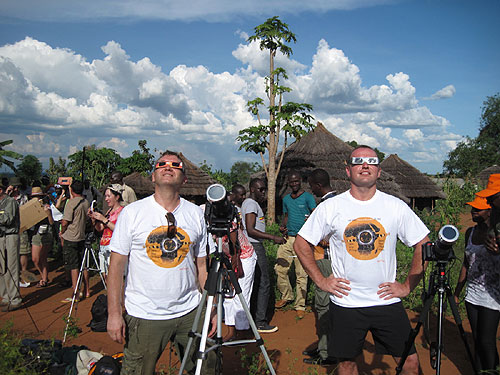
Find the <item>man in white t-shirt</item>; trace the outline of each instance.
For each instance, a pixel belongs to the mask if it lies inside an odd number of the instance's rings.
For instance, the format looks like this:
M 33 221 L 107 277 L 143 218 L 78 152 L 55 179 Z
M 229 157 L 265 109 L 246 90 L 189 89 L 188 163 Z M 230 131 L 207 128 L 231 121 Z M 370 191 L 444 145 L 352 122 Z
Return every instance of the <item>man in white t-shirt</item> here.
M 299 232 L 294 248 L 308 274 L 318 287 L 330 293 L 330 332 L 328 338 L 328 353 L 339 360 L 338 375 L 357 374 L 356 358 L 362 351 L 366 333 L 371 330 L 378 353 L 391 355 L 399 362 L 411 329 L 409 321 L 400 299 L 408 295 L 418 283 L 423 273 L 422 260 L 422 244 L 428 241 L 428 231 L 424 224 L 402 200 L 376 190 L 376 182 L 381 172 L 377 155 L 373 149 L 367 146 L 359 146 L 351 153 L 346 170 L 351 183 L 351 189 L 325 201 L 317 207 Z M 396 243 L 398 238 L 408 246 L 414 246 L 414 254 L 407 280 L 402 284 L 396 281 Z M 333 274 L 327 277 L 323 276 L 315 262 L 310 245 L 316 245 L 324 238 L 330 236 L 329 252 Z M 418 356 L 413 346 L 403 368 L 403 374 L 419 374 Z
M 180 187 L 187 181 L 182 160 L 179 155 L 167 150 L 157 161 L 152 176 L 152 180 L 155 186 L 155 194 L 130 204 L 123 209 L 116 224 L 110 245 L 111 255 L 108 279 L 108 316 L 107 331 L 113 340 L 120 343 L 125 343 L 122 374 L 154 374 L 156 363 L 168 342 L 173 339 L 180 357 L 184 356 L 184 352 L 201 297 L 200 289 L 204 286 L 207 276 L 206 255 L 207 231 L 202 209 L 179 196 Z M 125 303 L 126 315 L 122 317 L 122 286 L 124 271 L 128 259 L 128 268 L 125 287 Z M 185 370 L 190 371 L 196 366 L 191 354 Z

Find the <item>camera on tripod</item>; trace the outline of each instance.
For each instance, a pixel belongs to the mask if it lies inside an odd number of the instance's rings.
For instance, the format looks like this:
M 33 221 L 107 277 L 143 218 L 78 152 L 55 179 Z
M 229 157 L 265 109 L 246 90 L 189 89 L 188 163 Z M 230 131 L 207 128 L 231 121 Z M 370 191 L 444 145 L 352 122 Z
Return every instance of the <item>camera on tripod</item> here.
M 455 257 L 453 250 L 453 246 L 459 237 L 459 231 L 455 226 L 451 225 L 445 225 L 439 230 L 438 235 L 438 239 L 434 243 L 430 242 L 425 243 L 422 247 L 422 257 L 423 262 L 428 261 L 447 262 L 454 259 Z
M 205 219 L 207 223 L 207 230 L 212 234 L 221 237 L 229 233 L 232 223 L 237 216 L 238 213 L 236 208 L 229 200 L 226 193 L 226 190 L 222 184 L 213 184 L 208 187 L 206 192 L 207 200 L 205 208 Z

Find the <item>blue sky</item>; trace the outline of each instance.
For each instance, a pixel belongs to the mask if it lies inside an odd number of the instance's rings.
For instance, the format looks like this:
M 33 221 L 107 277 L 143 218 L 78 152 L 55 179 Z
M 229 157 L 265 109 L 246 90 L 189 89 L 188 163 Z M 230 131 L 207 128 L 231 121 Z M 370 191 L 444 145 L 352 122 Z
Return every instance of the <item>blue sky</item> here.
M 388 154 L 395 153 L 424 172 L 440 172 L 446 155 L 465 136 L 477 136 L 483 100 L 500 91 L 500 22 L 500 1 L 391 1 L 387 0 L 237 1 L 222 0 L 181 2 L 177 0 L 121 1 L 49 1 L 28 0 L 20 2 L 2 2 L 0 8 L 0 140 L 13 139 L 12 150 L 37 156 L 47 166 L 49 157 L 64 157 L 89 144 L 114 148 L 124 157 L 129 156 L 140 138 L 146 139 L 151 149 L 181 151 L 196 164 L 205 160 L 216 168 L 227 171 L 238 160 L 259 161 L 258 156 L 240 151 L 235 140 L 240 130 L 255 123 L 244 104 L 258 95 L 264 98 L 262 77 L 266 74 L 267 55 L 244 40 L 266 18 L 278 15 L 298 37 L 290 60 L 278 59 L 289 73 L 289 85 L 294 91 L 284 99 L 312 103 L 314 117 L 340 138 L 369 144 Z

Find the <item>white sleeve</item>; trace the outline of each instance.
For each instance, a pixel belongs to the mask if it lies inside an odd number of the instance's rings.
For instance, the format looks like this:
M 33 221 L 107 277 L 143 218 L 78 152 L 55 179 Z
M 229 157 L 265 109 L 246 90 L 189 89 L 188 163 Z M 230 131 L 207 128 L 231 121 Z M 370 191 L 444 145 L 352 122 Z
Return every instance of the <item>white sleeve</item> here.
M 132 245 L 132 229 L 130 225 L 130 210 L 124 207 L 120 213 L 117 220 L 115 226 L 109 247 L 110 250 L 117 253 L 128 256 L 130 252 Z
M 425 225 L 421 220 L 403 201 L 401 206 L 402 211 L 399 228 L 398 236 L 402 242 L 406 245 L 411 247 L 415 245 L 423 239 L 427 234 L 428 236 L 429 231 Z
M 327 204 L 320 204 L 311 214 L 304 224 L 300 230 L 298 234 L 308 242 L 315 246 L 323 239 L 327 237 L 331 232 L 329 223 L 327 221 Z

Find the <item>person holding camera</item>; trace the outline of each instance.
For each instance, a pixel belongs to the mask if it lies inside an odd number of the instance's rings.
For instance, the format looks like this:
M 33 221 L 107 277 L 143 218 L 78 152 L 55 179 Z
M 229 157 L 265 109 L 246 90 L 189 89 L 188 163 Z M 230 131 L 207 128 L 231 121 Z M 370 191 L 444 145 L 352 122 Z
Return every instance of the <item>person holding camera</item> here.
M 202 298 L 201 290 L 207 279 L 206 259 L 207 255 L 207 228 L 201 208 L 179 196 L 180 187 L 187 182 L 183 162 L 177 153 L 165 151 L 155 164 L 152 179 L 155 189 L 154 194 L 124 207 L 118 218 L 109 247 L 111 254 L 108 278 L 108 314 L 107 331 L 112 340 L 119 343 L 125 343 L 122 373 L 150 375 L 155 372 L 156 363 L 171 338 L 177 349 L 179 358 L 183 358 L 198 306 Z M 128 270 L 125 286 L 125 315 L 122 314 L 122 292 L 124 269 L 128 260 Z M 194 344 L 185 368 L 189 372 L 195 369 Z M 211 335 L 217 327 L 214 323 Z M 209 360 L 204 366 L 211 366 Z M 212 358 L 213 352 L 207 357 Z
M 377 190 L 376 186 L 381 170 L 376 152 L 370 146 L 359 146 L 351 152 L 346 169 L 351 185 L 350 190 L 324 201 L 313 212 L 299 232 L 295 242 L 294 248 L 307 273 L 319 288 L 330 293 L 330 331 L 328 337 L 328 354 L 339 360 L 338 375 L 358 374 L 356 359 L 362 352 L 366 335 L 369 330 L 374 338 L 377 353 L 392 355 L 397 362 L 402 356 L 411 328 L 407 315 L 400 299 L 408 295 L 415 287 L 423 275 L 422 256 L 422 245 L 428 241 L 428 229 L 413 211 L 402 200 Z M 414 248 L 413 261 L 407 278 L 403 284 L 396 281 L 396 245 L 398 237 L 405 244 Z M 323 276 L 315 261 L 311 247 L 316 245 L 329 236 L 331 263 L 333 274 L 327 277 Z M 403 374 L 418 374 L 420 366 L 414 344 L 403 368 Z
M 69 188 L 70 198 L 65 205 L 63 217 L 61 223 L 60 238 L 63 239 L 63 259 L 66 270 L 70 272 L 72 287 L 73 292 L 77 286 L 78 277 L 85 247 L 87 216 L 89 205 L 87 201 L 82 195 L 84 186 L 80 180 L 74 180 Z M 83 279 L 84 291 L 79 293 L 79 298 L 90 297 L 89 282 L 89 275 L 87 270 L 83 270 Z M 62 302 L 71 302 L 73 298 L 69 297 Z
M 50 205 L 50 200 L 40 187 L 33 187 L 31 193 L 31 198 L 35 198 L 40 200 L 47 217 L 34 226 L 33 231 L 33 235 L 31 240 L 32 244 L 31 252 L 32 260 L 40 275 L 40 280 L 36 286 L 40 288 L 48 286 L 48 253 L 52 248 L 54 239 L 53 238 L 53 230 L 52 226 L 54 222 Z
M 91 219 L 94 227 L 97 232 L 101 234 L 99 256 L 99 267 L 101 272 L 106 281 L 109 267 L 109 258 L 111 253 L 109 249 L 109 246 L 116 223 L 119 215 L 124 207 L 121 205 L 122 199 L 121 193 L 122 191 L 121 186 L 117 184 L 112 184 L 106 188 L 104 198 L 109 208 L 105 215 L 96 210 L 89 209 L 89 216 Z

